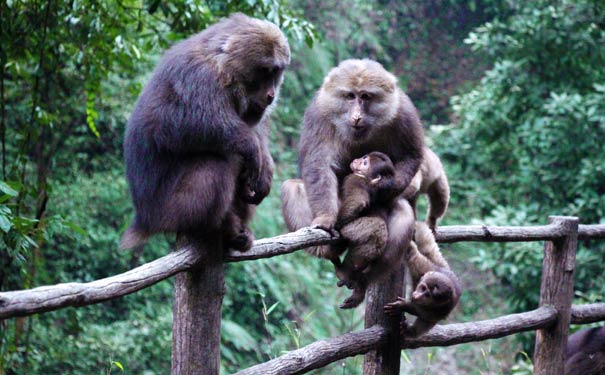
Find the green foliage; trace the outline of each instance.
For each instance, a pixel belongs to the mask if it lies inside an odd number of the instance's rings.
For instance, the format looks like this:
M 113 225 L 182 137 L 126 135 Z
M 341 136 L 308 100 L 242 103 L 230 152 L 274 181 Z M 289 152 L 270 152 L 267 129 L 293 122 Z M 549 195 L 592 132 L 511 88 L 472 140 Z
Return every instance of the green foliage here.
M 510 16 L 487 23 L 470 34 L 467 41 L 474 49 L 493 57 L 495 64 L 469 93 L 452 98 L 452 104 L 460 123 L 443 129 L 436 139 L 438 148 L 453 168 L 448 170 L 455 204 L 468 206 L 466 214 L 493 225 L 522 225 L 545 223 L 548 215 L 579 215 L 581 223 L 599 223 L 605 216 L 605 176 L 603 163 L 605 131 L 605 93 L 603 86 L 605 75 L 605 49 L 598 47 L 605 44 L 605 9 L 600 2 L 587 1 L 565 1 L 511 2 Z M 516 312 L 536 308 L 538 301 L 542 251 L 541 243 L 504 244 L 492 249 L 482 244 L 473 260 L 481 269 L 490 270 L 510 289 L 508 300 Z M 599 281 L 602 271 L 595 266 L 605 261 L 602 242 L 581 244 L 577 257 L 576 290 L 581 300 L 601 300 L 605 289 Z M 591 290 L 590 297 L 583 293 Z

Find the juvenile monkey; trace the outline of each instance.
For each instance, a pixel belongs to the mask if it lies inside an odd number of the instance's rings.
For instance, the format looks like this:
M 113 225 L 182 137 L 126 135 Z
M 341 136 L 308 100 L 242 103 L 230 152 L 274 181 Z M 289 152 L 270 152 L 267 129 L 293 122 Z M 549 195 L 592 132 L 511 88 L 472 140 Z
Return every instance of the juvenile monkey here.
M 235 14 L 176 44 L 165 53 L 139 97 L 128 122 L 124 144 L 126 174 L 136 213 L 133 221 L 122 237 L 120 247 L 125 248 L 138 247 L 145 243 L 148 237 L 158 232 L 172 232 L 203 240 L 209 233 L 222 233 L 227 246 L 243 251 L 252 245 L 253 236 L 248 226 L 255 207 L 269 194 L 273 171 L 273 163 L 268 146 L 268 119 L 283 79 L 283 73 L 290 61 L 290 51 L 286 37 L 275 24 L 239 14 Z
M 416 337 L 428 331 L 439 321 L 446 318 L 457 304 L 461 294 L 461 287 L 458 278 L 450 269 L 449 265 L 442 256 L 433 234 L 425 222 L 417 222 L 414 239 L 406 253 L 406 260 L 412 280 L 413 291 L 410 301 L 400 297 L 395 301 L 386 305 L 384 310 L 388 314 L 395 315 L 402 312 L 415 315 L 416 319 L 413 324 L 408 323 L 404 318 L 401 323 L 401 334 L 407 337 Z
M 404 196 L 409 199 L 413 207 L 415 208 L 419 194 L 427 194 L 429 202 L 426 221 L 430 229 L 435 233 L 437 228 L 437 223 L 439 219 L 443 217 L 448 207 L 450 195 L 450 190 L 448 180 L 442 164 L 438 156 L 431 150 L 427 146 L 423 150 L 423 161 L 418 171 L 404 192 Z
M 360 304 L 365 296 L 367 284 L 362 281 L 364 277 L 362 273 L 367 271 L 373 261 L 382 256 L 388 237 L 386 222 L 389 209 L 393 204 L 393 200 L 403 191 L 403 187 L 397 181 L 393 164 L 388 156 L 380 152 L 373 152 L 358 159 L 353 160 L 350 165 L 352 173 L 344 179 L 341 196 L 341 206 L 339 211 L 335 228 L 340 230 L 342 237 L 347 241 L 348 251 L 342 264 L 335 263 L 336 273 L 340 280 L 338 284 L 354 289 L 352 296 L 346 299 L 340 307 L 344 308 L 351 308 Z
M 396 78 L 375 61 L 353 59 L 342 62 L 328 74 L 304 115 L 299 146 L 299 164 L 302 180 L 288 180 L 282 186 L 282 210 L 289 229 L 293 230 L 298 226 L 310 225 L 330 231 L 335 227 L 340 206 L 339 189 L 349 171 L 348 167 L 352 160 L 374 151 L 380 151 L 389 156 L 395 167 L 395 175 L 401 186 L 407 186 L 418 170 L 421 163 L 424 144 L 422 127 L 416 110 L 410 99 L 398 86 Z M 406 199 L 394 199 L 386 218 L 388 236 L 383 255 L 376 260 L 364 275 L 367 282 L 373 282 L 389 275 L 394 264 L 398 264 L 411 239 L 414 226 L 414 213 Z M 319 246 L 308 250 L 312 255 L 333 260 L 339 257 L 339 248 L 332 246 Z

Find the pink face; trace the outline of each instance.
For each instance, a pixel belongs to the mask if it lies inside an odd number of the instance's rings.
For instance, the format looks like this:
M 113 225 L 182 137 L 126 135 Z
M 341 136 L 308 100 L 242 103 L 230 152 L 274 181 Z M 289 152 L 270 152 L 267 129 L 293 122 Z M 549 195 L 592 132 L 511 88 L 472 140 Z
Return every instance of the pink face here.
M 350 163 L 350 167 L 353 173 L 355 173 L 363 175 L 367 177 L 369 176 L 370 166 L 370 162 L 369 157 L 370 156 L 366 155 L 361 158 L 355 159 Z

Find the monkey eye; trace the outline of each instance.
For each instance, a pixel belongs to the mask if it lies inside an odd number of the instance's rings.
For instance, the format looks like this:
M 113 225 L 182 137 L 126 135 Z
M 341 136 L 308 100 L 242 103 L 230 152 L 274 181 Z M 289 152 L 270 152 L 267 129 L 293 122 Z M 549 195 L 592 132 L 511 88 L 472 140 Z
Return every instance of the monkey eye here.
M 362 100 L 366 101 L 371 99 L 371 95 L 367 93 L 362 93 L 364 94 L 360 94 L 362 95 L 360 96 Z
M 351 92 L 350 92 L 346 94 L 345 97 L 347 100 L 351 100 L 355 99 L 355 94 Z

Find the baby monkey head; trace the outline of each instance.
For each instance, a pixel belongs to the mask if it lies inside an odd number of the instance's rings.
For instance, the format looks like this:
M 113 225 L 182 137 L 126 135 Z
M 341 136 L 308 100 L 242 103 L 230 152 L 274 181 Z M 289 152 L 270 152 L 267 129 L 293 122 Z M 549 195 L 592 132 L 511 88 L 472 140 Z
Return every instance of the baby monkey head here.
M 451 279 L 447 276 L 439 272 L 427 272 L 420 280 L 416 288 L 412 294 L 412 301 L 419 305 L 427 305 L 436 306 L 452 302 L 454 292 Z
M 371 184 L 376 184 L 384 177 L 390 177 L 394 175 L 394 166 L 390 158 L 385 154 L 377 151 L 364 155 L 363 157 L 353 160 L 350 164 L 351 171 L 356 174 L 369 180 Z

